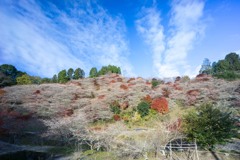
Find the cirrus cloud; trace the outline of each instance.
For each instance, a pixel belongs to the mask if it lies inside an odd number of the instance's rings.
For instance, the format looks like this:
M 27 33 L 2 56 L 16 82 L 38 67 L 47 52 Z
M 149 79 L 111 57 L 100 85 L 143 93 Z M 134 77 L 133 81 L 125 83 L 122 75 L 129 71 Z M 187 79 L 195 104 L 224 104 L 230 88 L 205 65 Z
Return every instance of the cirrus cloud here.
M 0 2 L 0 19 L 1 23 L 0 28 L 0 43 L 1 63 L 8 63 L 15 64 L 19 69 L 24 68 L 27 72 L 34 73 L 41 76 L 46 76 L 50 77 L 62 69 L 75 68 L 79 67 L 87 71 L 92 67 L 100 67 L 103 65 L 113 64 L 121 67 L 124 75 L 133 75 L 132 67 L 127 58 L 129 53 L 128 46 L 125 36 L 125 25 L 123 20 L 118 17 L 112 17 L 100 6 L 94 3 L 88 2 L 78 2 L 76 1 L 65 10 L 59 9 L 55 4 L 51 3 L 44 4 L 44 6 L 38 1 L 23 0 L 17 1 L 6 1 L 4 0 Z

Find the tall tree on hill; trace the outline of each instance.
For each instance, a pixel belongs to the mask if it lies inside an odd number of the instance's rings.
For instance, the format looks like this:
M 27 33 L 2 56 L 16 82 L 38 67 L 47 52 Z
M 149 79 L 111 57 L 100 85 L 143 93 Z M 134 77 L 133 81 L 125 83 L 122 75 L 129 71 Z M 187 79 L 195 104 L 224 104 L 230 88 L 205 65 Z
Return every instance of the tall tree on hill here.
M 104 75 L 108 73 L 114 73 L 121 74 L 121 70 L 120 67 L 118 67 L 113 65 L 109 65 L 107 66 L 103 66 L 98 73 L 98 75 Z
M 72 68 L 69 68 L 67 72 L 67 74 L 70 80 L 73 79 L 73 75 L 74 71 Z
M 21 85 L 32 84 L 32 81 L 30 76 L 26 74 L 23 75 L 19 77 L 17 77 L 16 82 L 17 80 L 17 84 Z
M 0 66 L 0 87 L 8 86 L 12 85 L 17 84 L 16 79 L 16 78 L 21 76 L 27 73 L 19 71 L 13 66 L 14 65 L 4 64 Z
M 66 83 L 69 79 L 67 75 L 66 70 L 63 70 L 59 72 L 58 75 L 58 82 L 61 83 Z
M 211 74 L 211 69 L 212 69 L 211 67 L 211 63 L 209 59 L 207 58 L 205 58 L 201 67 L 201 68 L 199 72 L 200 74 L 204 73 L 207 74 Z
M 230 54 L 226 55 L 225 60 L 226 61 L 229 63 L 229 70 L 233 70 L 238 71 L 240 70 L 240 59 L 238 54 L 234 53 L 228 53 Z
M 97 77 L 98 76 L 98 72 L 96 67 L 92 67 L 94 68 L 91 68 L 89 75 L 90 78 Z
M 74 79 L 84 78 L 85 77 L 85 73 L 84 70 L 80 69 L 82 68 L 77 68 L 74 72 L 73 80 Z
M 55 74 L 52 78 L 51 82 L 52 80 L 52 83 L 57 83 L 58 81 L 57 75 Z

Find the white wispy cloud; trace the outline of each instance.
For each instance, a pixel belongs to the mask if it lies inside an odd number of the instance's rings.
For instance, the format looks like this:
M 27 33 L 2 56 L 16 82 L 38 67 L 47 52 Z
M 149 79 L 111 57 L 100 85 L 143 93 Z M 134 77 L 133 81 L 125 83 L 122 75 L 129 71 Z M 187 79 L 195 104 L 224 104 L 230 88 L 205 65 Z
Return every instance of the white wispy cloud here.
M 156 70 L 157 70 L 158 76 L 163 77 L 169 77 L 181 75 L 186 74 L 190 75 L 197 74 L 195 69 L 191 69 L 186 60 L 187 56 L 189 52 L 193 47 L 196 39 L 204 33 L 204 24 L 201 19 L 203 14 L 204 2 L 199 0 L 175 0 L 171 5 L 171 14 L 169 22 L 170 28 L 168 35 L 163 35 L 164 28 L 161 24 L 159 11 L 157 11 L 155 6 L 147 10 L 154 10 L 151 12 L 145 12 L 146 8 L 142 12 L 146 14 L 138 20 L 136 21 L 136 25 L 137 29 L 150 47 L 153 55 L 153 63 Z M 152 19 L 157 19 L 156 23 L 151 23 Z M 161 38 L 159 38 L 159 33 L 161 33 Z M 148 31 L 152 30 L 152 32 Z M 161 48 L 160 50 L 157 48 Z
M 2 63 L 6 62 L 18 65 L 30 72 L 38 75 L 50 77 L 62 69 L 75 68 L 79 67 L 88 72 L 91 67 L 112 64 L 120 66 L 125 75 L 132 75 L 132 67 L 127 58 L 129 52 L 125 36 L 125 23 L 118 17 L 112 17 L 99 5 L 88 2 L 74 2 L 71 8 L 70 5 L 67 11 L 58 9 L 54 4 L 49 3 L 45 6 L 41 6 L 37 1 L 21 0 L 19 1 L 0 1 L 0 19 L 1 23 L 0 28 L 0 37 L 1 59 Z M 44 9 L 41 7 L 50 7 Z
M 150 47 L 152 51 L 153 55 L 152 57 L 155 71 L 155 74 L 156 72 L 159 67 L 161 67 L 163 59 L 164 59 L 163 53 L 165 49 L 164 35 L 163 30 L 163 26 L 161 25 L 161 21 L 160 14 L 155 7 L 153 8 L 143 8 L 140 14 L 141 16 L 141 18 L 136 21 L 136 24 L 137 30 L 141 35 L 144 39 L 145 41 Z

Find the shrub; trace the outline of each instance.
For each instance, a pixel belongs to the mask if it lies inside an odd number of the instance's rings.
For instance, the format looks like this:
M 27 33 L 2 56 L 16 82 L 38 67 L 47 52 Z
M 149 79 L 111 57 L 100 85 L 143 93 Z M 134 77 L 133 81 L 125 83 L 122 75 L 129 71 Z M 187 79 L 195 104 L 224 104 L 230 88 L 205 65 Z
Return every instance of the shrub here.
M 159 84 L 160 83 L 156 80 L 152 80 L 151 84 L 152 82 L 152 88 L 156 88 Z
M 149 114 L 150 104 L 147 102 L 143 101 L 139 103 L 137 107 L 137 109 L 138 113 L 142 116 L 140 117 L 144 117 L 148 115 Z
M 144 101 L 150 104 L 152 103 L 152 99 L 150 95 L 148 93 L 144 98 L 143 96 L 143 101 Z
M 126 85 L 122 84 L 120 86 L 121 89 L 125 90 L 129 89 L 128 88 Z
M 191 79 L 187 76 L 183 76 L 180 80 L 181 83 L 189 82 L 190 80 Z
M 114 120 L 117 121 L 121 120 L 121 117 L 117 114 L 116 113 L 113 117 Z
M 240 78 L 240 75 L 232 71 L 227 71 L 223 72 L 214 74 L 215 77 L 228 80 L 234 80 Z
M 17 77 L 16 82 L 17 80 L 17 84 L 22 85 L 28 84 L 32 84 L 31 77 L 26 74 L 22 75 L 21 77 Z
M 112 112 L 115 114 L 120 114 L 121 110 L 120 109 L 120 104 L 116 101 L 114 101 L 114 102 L 110 104 L 111 113 Z
M 157 98 L 153 100 L 151 104 L 151 108 L 159 112 L 160 113 L 164 114 L 168 112 L 169 110 L 168 106 L 168 102 L 166 98 L 162 97 L 161 98 Z
M 187 136 L 190 140 L 196 139 L 197 143 L 201 146 L 205 148 L 212 149 L 216 143 L 217 144 L 218 144 L 226 142 L 227 140 L 232 138 L 237 132 L 236 127 L 235 125 L 236 121 L 231 115 L 231 113 L 223 112 L 211 104 L 204 104 L 195 110 L 190 111 L 187 115 L 184 116 L 183 121 L 183 125 L 182 130 Z
M 152 86 L 152 88 L 156 88 L 159 84 L 163 84 L 164 82 L 161 80 L 159 80 L 155 78 L 153 78 L 151 82 Z
M 170 89 L 167 87 L 163 88 L 162 87 L 162 92 L 163 96 L 168 98 L 171 93 Z

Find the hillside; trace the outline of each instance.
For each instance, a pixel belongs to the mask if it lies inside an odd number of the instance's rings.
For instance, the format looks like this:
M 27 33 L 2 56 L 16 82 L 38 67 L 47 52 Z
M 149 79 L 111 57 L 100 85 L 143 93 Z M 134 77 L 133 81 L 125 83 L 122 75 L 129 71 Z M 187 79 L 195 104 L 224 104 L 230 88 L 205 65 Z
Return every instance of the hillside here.
M 65 84 L 20 85 L 2 88 L 0 92 L 0 133 L 2 141 L 9 142 L 20 145 L 24 144 L 37 145 L 42 143 L 45 145 L 71 145 L 73 141 L 79 144 L 84 145 L 88 144 L 91 149 L 99 151 L 103 148 L 107 148 L 107 151 L 116 151 L 117 157 L 121 156 L 140 157 L 143 149 L 153 148 L 157 141 L 162 144 L 167 144 L 170 138 L 183 136 L 176 130 L 176 124 L 178 123 L 185 111 L 193 107 L 197 107 L 203 103 L 210 102 L 217 105 L 222 106 L 232 111 L 236 117 L 240 117 L 240 81 L 227 81 L 210 77 L 212 76 L 201 75 L 191 80 L 178 78 L 173 82 L 162 83 L 152 89 L 151 80 L 146 80 L 142 78 L 126 78 L 116 74 L 111 74 L 94 78 L 87 78 L 76 80 L 72 80 Z M 137 105 L 145 97 L 155 98 L 162 97 L 167 100 L 168 104 L 166 104 L 169 109 L 168 113 L 155 113 L 143 120 L 138 120 L 136 116 L 133 112 Z M 114 115 L 109 106 L 114 103 L 118 103 L 121 110 L 121 117 Z M 165 133 L 166 129 L 173 132 Z M 84 151 L 82 146 L 77 149 Z

